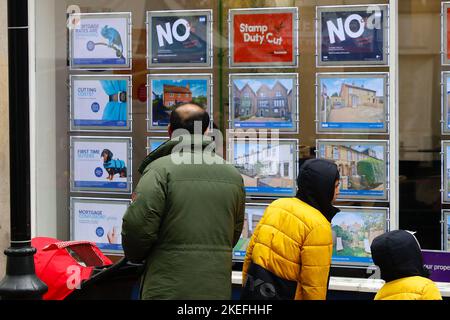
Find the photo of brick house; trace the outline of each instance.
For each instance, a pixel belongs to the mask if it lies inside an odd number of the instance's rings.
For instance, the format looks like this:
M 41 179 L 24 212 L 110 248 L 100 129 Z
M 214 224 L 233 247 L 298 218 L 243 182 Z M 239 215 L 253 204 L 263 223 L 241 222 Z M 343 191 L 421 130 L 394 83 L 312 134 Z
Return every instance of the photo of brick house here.
M 292 121 L 292 112 L 294 104 L 292 91 L 293 85 L 293 79 L 261 78 L 253 77 L 255 78 L 248 78 L 234 79 L 232 82 L 232 101 L 235 121 L 262 122 L 269 122 Z
M 163 87 L 163 105 L 168 107 L 181 104 L 183 103 L 187 103 L 192 101 L 192 93 L 189 86 L 188 82 L 185 87 L 181 86 L 170 85 L 164 84 Z
M 246 187 L 261 187 L 284 188 L 293 188 L 295 183 L 294 173 L 293 144 L 278 143 L 272 144 L 267 143 L 245 142 L 235 142 L 233 159 L 233 163 L 240 172 L 244 179 L 244 183 Z
M 385 211 L 365 209 L 341 209 L 341 211 L 331 220 L 333 240 L 333 256 L 371 257 L 370 246 L 374 238 L 384 233 L 386 228 L 386 218 Z
M 338 167 L 340 174 L 340 190 L 384 190 L 385 184 L 385 163 L 383 159 L 384 151 L 382 146 L 368 145 L 348 145 L 335 143 L 337 144 L 324 144 L 320 146 L 320 157 L 334 161 Z
M 247 83 L 240 91 L 235 83 L 233 85 L 233 99 L 235 111 L 235 115 L 238 114 L 242 115 L 244 117 L 249 117 L 257 112 L 257 99 L 256 94 Z
M 171 112 L 180 105 L 186 103 L 194 103 L 204 108 L 209 112 L 209 106 L 210 76 L 206 75 L 180 77 L 173 77 L 158 75 L 149 75 L 149 89 L 151 93 L 151 98 L 148 102 L 149 111 L 151 122 L 149 127 L 164 128 L 169 124 L 170 116 Z
M 352 123 L 364 122 L 365 123 L 377 123 L 385 121 L 385 83 L 383 77 L 371 77 L 351 76 L 341 77 L 322 75 L 319 79 L 320 92 L 319 101 L 319 113 L 321 123 L 335 122 Z

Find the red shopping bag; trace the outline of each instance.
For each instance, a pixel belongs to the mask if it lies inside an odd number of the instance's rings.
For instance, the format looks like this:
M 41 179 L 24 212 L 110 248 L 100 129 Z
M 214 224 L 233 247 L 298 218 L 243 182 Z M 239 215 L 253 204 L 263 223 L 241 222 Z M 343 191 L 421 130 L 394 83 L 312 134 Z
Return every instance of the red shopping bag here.
M 48 291 L 43 297 L 44 300 L 62 300 L 75 290 L 80 288 L 82 282 L 88 280 L 91 276 L 94 268 L 112 265 L 112 261 L 104 255 L 94 243 L 87 241 L 62 241 L 52 238 L 38 237 L 32 239 L 32 246 L 37 249 L 34 259 L 36 271 L 36 275 L 48 286 Z

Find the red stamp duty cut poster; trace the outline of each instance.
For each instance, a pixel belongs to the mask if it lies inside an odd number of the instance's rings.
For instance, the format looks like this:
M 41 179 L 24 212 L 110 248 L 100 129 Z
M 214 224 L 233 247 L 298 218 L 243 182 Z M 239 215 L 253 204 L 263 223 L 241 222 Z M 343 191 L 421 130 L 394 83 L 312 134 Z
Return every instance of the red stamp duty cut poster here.
M 287 13 L 273 13 L 251 14 L 235 14 L 233 21 L 233 51 L 234 63 L 269 63 L 273 62 L 284 63 L 292 63 L 294 60 L 293 21 L 294 17 L 292 12 Z

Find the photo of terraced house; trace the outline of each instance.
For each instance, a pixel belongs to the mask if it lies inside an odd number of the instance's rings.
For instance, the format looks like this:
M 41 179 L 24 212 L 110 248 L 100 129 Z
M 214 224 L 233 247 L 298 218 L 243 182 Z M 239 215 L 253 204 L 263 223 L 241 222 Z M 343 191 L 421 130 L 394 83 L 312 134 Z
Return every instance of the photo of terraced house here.
M 385 190 L 386 178 L 386 163 L 384 159 L 384 147 L 381 145 L 370 144 L 364 145 L 333 143 L 328 143 L 319 145 L 320 157 L 334 161 L 338 167 L 340 174 L 340 190 Z
M 241 236 L 238 242 L 234 248 L 234 256 L 239 257 L 245 258 L 246 251 L 252 235 L 263 215 L 266 208 L 266 206 L 254 205 L 247 205 L 245 209 L 244 223 Z
M 295 167 L 294 159 L 295 149 L 295 144 L 290 143 L 286 143 L 282 141 L 273 143 L 245 141 L 236 141 L 234 146 L 233 163 L 243 176 L 245 187 L 268 188 L 275 192 L 279 189 L 294 189 L 295 181 Z
M 374 238 L 384 233 L 386 229 L 386 217 L 384 211 L 378 211 L 367 209 L 343 209 L 332 219 L 333 251 L 333 256 L 360 257 L 371 257 L 371 253 L 370 246 Z
M 270 123 L 277 122 L 292 122 L 294 100 L 293 102 L 293 87 L 295 84 L 295 78 L 283 78 L 251 77 L 235 77 L 232 78 L 232 88 L 231 92 L 232 100 L 232 111 L 234 114 L 234 123 L 247 122 Z
M 323 74 L 319 76 L 319 83 L 320 89 L 318 110 L 319 110 L 320 123 L 381 123 L 385 122 L 386 115 L 385 108 L 385 78 L 382 76 L 377 77 L 345 76 L 328 76 Z

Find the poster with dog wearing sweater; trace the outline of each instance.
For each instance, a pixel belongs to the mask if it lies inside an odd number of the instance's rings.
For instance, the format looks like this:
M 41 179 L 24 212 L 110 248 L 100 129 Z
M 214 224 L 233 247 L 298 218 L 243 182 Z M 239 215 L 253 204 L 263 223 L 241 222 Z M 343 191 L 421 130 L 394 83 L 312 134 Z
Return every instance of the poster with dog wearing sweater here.
M 89 137 L 71 137 L 71 192 L 78 192 L 122 193 L 131 193 L 131 138 Z

